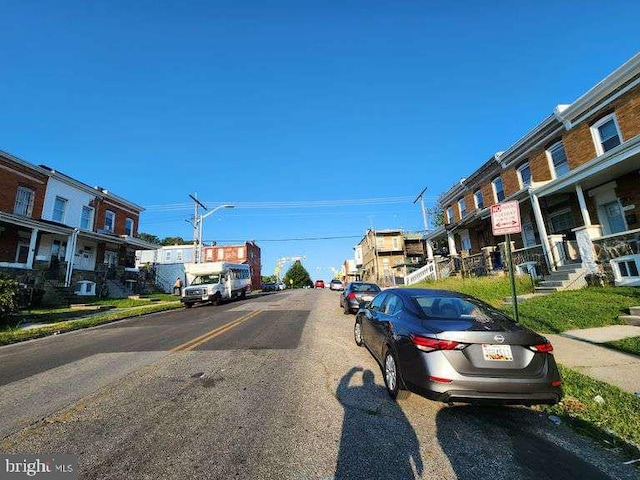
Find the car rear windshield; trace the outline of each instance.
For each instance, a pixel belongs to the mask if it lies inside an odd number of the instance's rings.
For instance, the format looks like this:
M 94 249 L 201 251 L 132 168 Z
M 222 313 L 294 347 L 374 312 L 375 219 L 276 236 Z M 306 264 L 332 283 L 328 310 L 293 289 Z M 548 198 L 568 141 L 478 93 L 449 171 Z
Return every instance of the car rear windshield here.
M 355 292 L 368 292 L 372 291 L 379 292 L 380 288 L 375 284 L 371 284 L 365 283 L 363 284 L 356 284 L 352 285 L 352 290 Z
M 461 319 L 475 319 L 480 321 L 500 318 L 510 320 L 504 313 L 479 300 L 454 297 L 441 296 L 415 296 L 414 299 L 427 317 L 456 320 Z

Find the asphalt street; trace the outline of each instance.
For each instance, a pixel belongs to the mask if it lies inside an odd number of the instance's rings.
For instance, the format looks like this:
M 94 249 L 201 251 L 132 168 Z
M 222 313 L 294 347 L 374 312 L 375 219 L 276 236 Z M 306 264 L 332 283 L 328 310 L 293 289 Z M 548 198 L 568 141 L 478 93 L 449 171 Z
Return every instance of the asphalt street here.
M 638 470 L 622 464 L 623 459 L 531 408 L 446 406 L 412 394 L 393 403 L 384 390 L 380 368 L 366 349 L 357 347 L 352 338 L 353 315 L 344 315 L 338 305 L 338 292 L 317 289 L 277 292 L 219 306 L 201 306 L 126 320 L 108 325 L 0 348 L 0 450 L 5 453 L 66 453 L 79 455 L 80 479 L 275 479 L 404 479 L 411 478 L 474 479 L 488 477 L 496 479 L 638 479 Z

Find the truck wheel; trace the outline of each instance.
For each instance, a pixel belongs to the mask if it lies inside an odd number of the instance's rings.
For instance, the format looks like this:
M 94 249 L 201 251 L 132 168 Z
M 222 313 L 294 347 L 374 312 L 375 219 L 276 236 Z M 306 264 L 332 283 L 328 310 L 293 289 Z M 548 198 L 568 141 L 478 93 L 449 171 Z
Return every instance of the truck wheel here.
M 184 307 L 186 308 L 190 308 L 194 305 L 191 303 L 184 303 Z
M 216 293 L 212 301 L 212 305 L 216 306 L 220 305 L 221 301 L 221 297 L 219 293 Z
M 245 299 L 246 297 L 246 290 L 243 289 L 240 296 L 241 299 Z

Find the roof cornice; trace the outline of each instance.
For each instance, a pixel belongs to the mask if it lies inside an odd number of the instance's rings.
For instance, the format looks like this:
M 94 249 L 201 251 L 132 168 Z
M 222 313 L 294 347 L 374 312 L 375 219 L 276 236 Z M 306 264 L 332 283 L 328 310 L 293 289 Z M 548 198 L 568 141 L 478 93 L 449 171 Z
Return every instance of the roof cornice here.
M 563 109 L 556 108 L 554 114 L 559 120 L 563 122 L 567 130 L 571 128 L 577 123 L 576 119 L 584 115 L 587 111 L 591 110 L 622 86 L 631 81 L 640 74 L 640 52 L 610 74 L 589 90 L 570 105 Z

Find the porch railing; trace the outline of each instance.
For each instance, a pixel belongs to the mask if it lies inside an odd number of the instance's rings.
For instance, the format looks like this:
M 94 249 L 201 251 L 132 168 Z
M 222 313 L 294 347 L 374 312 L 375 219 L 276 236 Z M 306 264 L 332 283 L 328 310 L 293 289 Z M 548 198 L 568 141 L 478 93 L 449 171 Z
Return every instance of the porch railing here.
M 435 261 L 429 261 L 426 265 L 415 271 L 408 274 L 405 278 L 405 284 L 410 285 L 426 281 L 427 280 L 436 280 L 436 268 Z
M 456 270 L 456 264 L 454 258 L 446 258 L 437 262 L 437 267 L 439 278 L 446 278 L 452 275 Z
M 535 264 L 536 272 L 540 275 L 548 275 L 549 273 L 542 244 L 512 251 L 512 257 L 513 265 L 516 266 L 526 264 Z
M 487 268 L 485 256 L 482 252 L 475 254 L 461 257 L 461 267 L 463 275 L 472 275 L 477 276 L 486 275 L 487 271 Z

